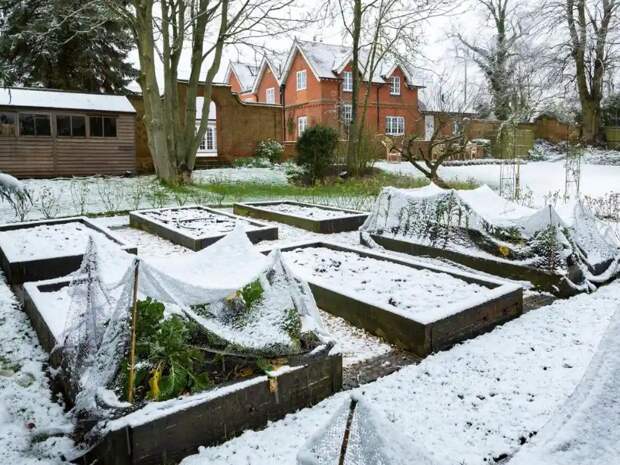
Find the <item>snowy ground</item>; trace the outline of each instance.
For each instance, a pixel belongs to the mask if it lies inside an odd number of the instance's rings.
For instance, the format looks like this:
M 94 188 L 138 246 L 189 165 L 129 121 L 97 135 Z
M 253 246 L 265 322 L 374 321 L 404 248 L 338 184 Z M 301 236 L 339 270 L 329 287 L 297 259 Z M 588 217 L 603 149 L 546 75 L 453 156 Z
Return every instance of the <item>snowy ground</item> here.
M 530 162 L 521 166 L 521 186 L 531 191 L 533 195 L 532 199 L 534 207 L 542 207 L 554 196 L 560 198 L 564 195 L 565 170 L 563 161 L 555 162 Z M 581 194 L 593 197 L 601 197 L 611 192 L 620 192 L 620 166 L 593 165 L 584 163 L 581 169 Z M 471 180 L 479 184 L 486 184 L 495 189 L 499 187 L 500 171 L 500 165 L 487 165 L 459 166 L 440 167 L 439 174 L 444 180 L 461 181 Z M 419 177 L 423 175 L 409 163 L 405 162 L 397 164 L 382 162 L 376 164 L 376 167 L 388 172 Z
M 492 332 L 431 356 L 416 366 L 411 366 L 378 381 L 360 387 L 355 391 L 362 395 L 409 439 L 428 451 L 439 464 L 486 464 L 513 454 L 536 433 L 567 398 L 580 380 L 613 313 L 619 305 L 620 283 L 614 283 L 590 295 L 581 295 L 531 312 L 496 329 Z M 260 431 L 250 431 L 220 446 L 201 449 L 199 454 L 185 459 L 182 465 L 260 465 L 265 464 L 294 465 L 296 453 L 304 442 L 327 421 L 349 394 L 340 393 L 311 408 L 292 414 Z
M 45 371 L 47 355 L 38 344 L 36 336 L 25 314 L 19 308 L 12 293 L 4 281 L 4 277 L 0 275 L 0 463 L 17 465 L 54 464 L 63 462 L 62 457 L 70 453 L 73 447 L 72 441 L 62 434 L 72 431 L 73 427 L 70 419 L 64 412 L 62 405 L 52 399 Z
M 31 195 L 34 205 L 26 205 L 22 213 L 25 219 L 30 219 L 100 213 L 104 212 L 132 210 L 140 208 L 156 208 L 179 205 L 185 203 L 218 204 L 218 196 L 203 191 L 191 197 L 169 194 L 157 183 L 152 175 L 131 177 L 86 177 L 76 178 L 30 179 L 22 180 Z M 231 168 L 196 170 L 193 175 L 196 183 L 217 183 L 252 182 L 266 184 L 287 184 L 287 179 L 283 168 L 277 166 L 273 168 Z M 9 204 L 3 201 L 0 205 L 0 218 L 5 222 L 20 220 Z

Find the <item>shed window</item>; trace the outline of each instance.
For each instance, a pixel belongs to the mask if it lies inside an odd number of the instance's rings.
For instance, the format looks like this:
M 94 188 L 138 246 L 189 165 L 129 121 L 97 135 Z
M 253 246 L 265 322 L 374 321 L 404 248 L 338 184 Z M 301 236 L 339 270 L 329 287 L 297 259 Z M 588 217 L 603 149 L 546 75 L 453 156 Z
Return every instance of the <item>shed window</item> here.
M 51 131 L 50 116 L 43 114 L 36 114 L 22 113 L 19 115 L 20 127 L 20 135 L 25 136 L 51 136 Z
M 16 136 L 16 113 L 8 113 L 0 112 L 0 137 L 12 137 Z
M 60 115 L 56 115 L 56 133 L 58 137 L 85 137 L 86 131 L 85 116 Z
M 89 119 L 90 129 L 90 137 L 117 137 L 116 122 L 116 117 L 91 116 Z

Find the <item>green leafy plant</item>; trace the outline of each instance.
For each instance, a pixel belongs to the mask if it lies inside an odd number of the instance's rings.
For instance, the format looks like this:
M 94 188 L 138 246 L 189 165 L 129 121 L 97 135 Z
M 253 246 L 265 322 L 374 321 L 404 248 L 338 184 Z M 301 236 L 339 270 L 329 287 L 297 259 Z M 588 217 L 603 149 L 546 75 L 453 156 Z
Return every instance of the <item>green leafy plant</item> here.
M 288 333 L 292 340 L 297 341 L 301 338 L 301 334 L 302 324 L 301 319 L 298 312 L 295 308 L 292 308 L 287 310 L 284 320 L 282 323 L 282 329 Z
M 338 142 L 338 132 L 334 129 L 330 127 L 320 125 L 316 125 L 306 129 L 297 142 L 297 164 L 306 168 L 307 178 L 307 182 L 313 185 L 318 181 L 322 181 L 327 175 L 329 169 L 333 162 L 335 152 Z
M 274 164 L 279 163 L 282 161 L 284 153 L 284 147 L 277 141 L 273 139 L 267 139 L 258 143 L 256 148 L 255 157 L 269 160 L 270 163 Z
M 147 397 L 153 400 L 164 400 L 176 397 L 187 392 L 197 392 L 212 386 L 207 373 L 201 370 L 204 363 L 204 356 L 202 352 L 191 344 L 191 338 L 192 328 L 186 320 L 176 315 L 165 318 L 165 306 L 160 302 L 148 298 L 138 302 L 136 330 L 136 398 Z
M 240 292 L 244 302 L 248 310 L 253 308 L 254 305 L 261 300 L 264 292 L 263 288 L 259 280 L 255 280 L 242 288 Z

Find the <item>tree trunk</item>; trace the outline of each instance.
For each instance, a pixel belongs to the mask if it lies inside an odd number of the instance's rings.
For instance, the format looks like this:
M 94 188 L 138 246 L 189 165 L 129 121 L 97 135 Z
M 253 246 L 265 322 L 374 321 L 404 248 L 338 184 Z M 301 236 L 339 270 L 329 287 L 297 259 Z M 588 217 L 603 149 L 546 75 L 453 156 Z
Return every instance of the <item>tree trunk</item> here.
M 601 108 L 600 101 L 595 101 L 592 99 L 584 99 L 582 102 L 582 114 L 581 137 L 582 142 L 586 144 L 598 144 L 601 140 Z

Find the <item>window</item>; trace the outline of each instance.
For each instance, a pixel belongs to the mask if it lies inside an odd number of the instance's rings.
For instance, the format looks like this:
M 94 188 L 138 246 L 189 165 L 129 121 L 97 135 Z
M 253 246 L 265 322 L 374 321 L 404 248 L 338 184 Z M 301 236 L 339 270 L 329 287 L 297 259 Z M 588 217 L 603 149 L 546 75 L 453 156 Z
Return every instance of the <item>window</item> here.
M 216 128 L 214 124 L 212 125 L 210 124 L 207 129 L 203 138 L 200 142 L 198 149 L 199 153 L 216 153 Z M 199 129 L 200 123 L 198 120 L 196 124 L 196 129 Z
M 298 137 L 300 137 L 305 131 L 307 127 L 307 117 L 305 116 L 301 116 L 303 117 L 298 117 L 298 126 L 297 124 L 298 130 Z
M 303 90 L 307 88 L 307 73 L 305 69 L 304 70 L 298 71 L 297 70 L 296 77 L 296 82 L 297 86 L 296 88 L 299 92 L 299 90 Z
M 275 104 L 275 90 L 272 86 L 271 88 L 266 89 L 266 93 L 265 97 L 266 103 L 271 104 Z
M 461 133 L 462 125 L 461 126 L 461 121 L 458 120 L 454 120 L 452 124 L 452 133 L 453 135 L 457 135 Z
M 400 77 L 398 76 L 392 76 L 390 80 L 390 94 L 393 95 L 400 95 L 401 91 L 400 90 Z
M 385 133 L 388 135 L 404 135 L 405 131 L 405 118 L 401 116 L 386 116 L 386 129 Z
M 352 92 L 353 90 L 353 75 L 351 71 L 345 71 L 343 74 L 343 91 L 348 92 Z
M 16 136 L 16 113 L 8 113 L 0 112 L 0 137 L 12 137 Z
M 351 124 L 352 120 L 352 105 L 350 104 L 343 104 L 342 107 L 342 121 L 344 125 L 348 126 Z
M 20 135 L 25 136 L 51 136 L 51 131 L 50 116 L 42 114 L 31 114 L 23 113 L 19 115 L 20 127 Z
M 85 137 L 86 133 L 86 125 L 84 116 L 60 115 L 56 115 L 56 135 L 59 137 Z
M 117 137 L 116 122 L 116 117 L 91 116 L 89 117 L 90 131 L 90 137 Z

